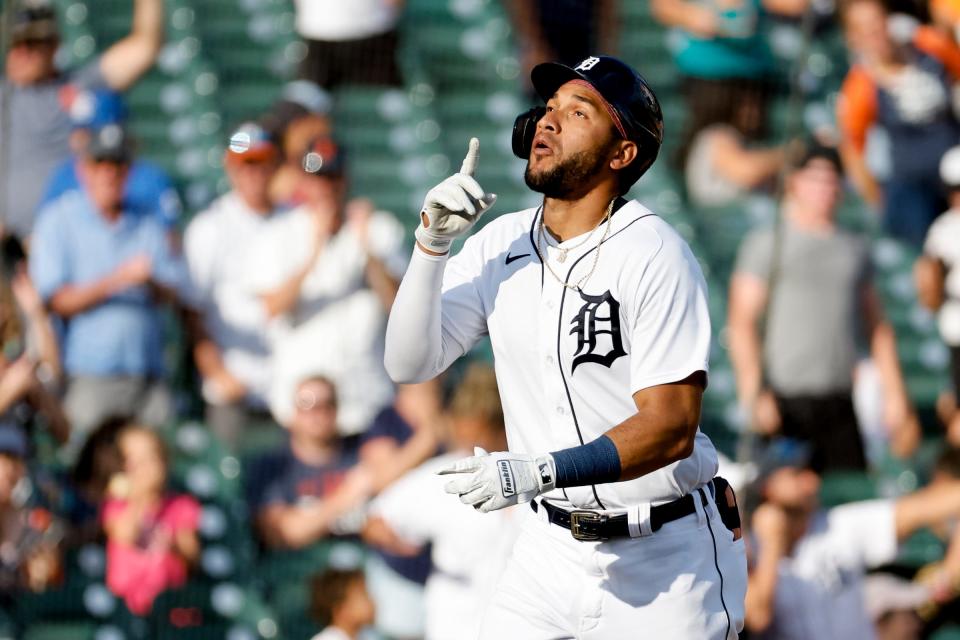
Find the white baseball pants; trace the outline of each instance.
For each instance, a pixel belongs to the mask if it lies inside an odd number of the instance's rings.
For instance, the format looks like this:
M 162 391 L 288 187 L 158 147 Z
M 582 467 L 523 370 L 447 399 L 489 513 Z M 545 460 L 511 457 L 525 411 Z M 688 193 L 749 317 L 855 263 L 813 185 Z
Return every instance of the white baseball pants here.
M 705 510 L 697 498 L 697 513 L 666 524 L 650 536 L 594 542 L 576 541 L 566 529 L 546 522 L 545 508 L 536 513 L 530 510 L 503 576 L 487 610 L 479 636 L 480 640 L 522 639 L 527 640 L 621 640 L 625 638 L 669 638 L 673 640 L 735 640 L 743 626 L 747 571 L 744 540 L 733 541 L 733 535 L 723 524 L 705 487 L 709 502 Z

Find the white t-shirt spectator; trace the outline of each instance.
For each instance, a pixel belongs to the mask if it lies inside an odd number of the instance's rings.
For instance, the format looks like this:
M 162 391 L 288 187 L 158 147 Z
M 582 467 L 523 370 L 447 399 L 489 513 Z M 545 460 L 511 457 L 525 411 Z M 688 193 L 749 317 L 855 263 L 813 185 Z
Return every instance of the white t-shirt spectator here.
M 320 374 L 329 377 L 337 386 L 339 427 L 343 436 L 364 432 L 379 411 L 392 402 L 394 387 L 383 365 L 384 337 L 387 314 L 376 294 L 367 287 L 365 272 L 368 258 L 355 227 L 348 220 L 322 249 L 302 285 L 298 304 L 293 311 L 274 321 L 273 332 L 274 345 L 273 382 L 270 395 L 270 409 L 281 424 L 288 422 L 293 412 L 292 400 L 296 386 L 304 377 Z M 304 266 L 310 257 L 316 232 L 313 214 L 303 207 L 292 211 L 265 236 L 253 263 L 258 265 L 256 276 L 258 291 L 263 292 L 275 288 Z M 407 257 L 403 226 L 389 213 L 375 212 L 367 224 L 368 252 L 384 262 L 391 274 L 399 280 L 405 269 Z
M 265 216 L 250 209 L 237 194 L 230 192 L 217 199 L 209 208 L 195 217 L 185 231 L 184 247 L 191 283 L 189 297 L 203 317 L 207 331 L 220 349 L 226 369 L 247 387 L 249 404 L 266 407 L 271 381 L 271 354 L 268 317 L 258 294 L 256 272 L 262 265 L 251 259 L 267 230 L 285 215 L 278 212 Z M 210 389 L 204 388 L 205 399 L 212 404 L 218 404 Z
M 311 640 L 351 640 L 347 633 L 336 627 L 331 627 L 326 628 L 321 632 L 313 637 Z
M 893 501 L 875 500 L 842 505 L 817 514 L 792 556 L 781 561 L 775 599 L 774 617 L 771 627 L 756 637 L 774 640 L 852 640 L 870 640 L 876 636 L 864 602 L 863 579 L 867 568 L 891 562 L 897 554 Z
M 398 21 L 402 2 L 398 0 L 351 0 L 347 2 L 340 0 L 296 0 L 296 27 L 299 34 L 305 38 L 323 41 L 345 41 L 361 39 L 385 33 L 393 29 Z
M 393 484 L 371 504 L 371 514 L 381 517 L 400 538 L 414 545 L 432 544 L 433 571 L 427 581 L 425 595 L 427 616 L 425 640 L 442 640 L 477 637 L 483 612 L 505 568 L 523 520 L 520 509 L 528 509 L 526 505 L 483 514 L 471 509 L 465 509 L 458 497 L 442 490 L 446 479 L 436 474 L 438 470 L 464 456 L 470 452 L 452 452 L 428 461 Z
M 945 301 L 938 313 L 938 326 L 943 339 L 949 346 L 960 347 L 960 210 L 951 209 L 936 219 L 929 230 L 925 241 L 924 250 L 926 254 L 943 262 L 946 268 Z

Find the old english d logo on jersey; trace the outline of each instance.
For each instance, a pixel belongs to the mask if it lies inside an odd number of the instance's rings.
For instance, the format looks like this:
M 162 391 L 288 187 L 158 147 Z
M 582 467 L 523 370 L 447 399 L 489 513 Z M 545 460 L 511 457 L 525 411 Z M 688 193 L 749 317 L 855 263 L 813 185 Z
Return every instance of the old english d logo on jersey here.
M 580 363 L 597 363 L 609 368 L 617 358 L 627 355 L 623 347 L 620 328 L 619 302 L 614 299 L 609 290 L 598 296 L 589 295 L 580 290 L 579 295 L 585 302 L 572 321 L 573 327 L 570 334 L 576 334 L 578 342 L 571 369 L 571 375 Z

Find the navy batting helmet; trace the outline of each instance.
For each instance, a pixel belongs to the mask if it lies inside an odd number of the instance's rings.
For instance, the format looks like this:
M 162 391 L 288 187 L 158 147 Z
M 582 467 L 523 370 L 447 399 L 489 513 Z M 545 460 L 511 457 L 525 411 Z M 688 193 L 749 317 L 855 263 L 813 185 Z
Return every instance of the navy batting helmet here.
M 590 56 L 574 67 L 552 62 L 539 64 L 532 70 L 531 77 L 534 88 L 544 101 L 548 101 L 560 86 L 570 81 L 583 81 L 590 85 L 604 100 L 615 126 L 622 138 L 638 143 L 638 158 L 621 172 L 621 183 L 625 191 L 643 175 L 656 159 L 663 141 L 663 116 L 658 100 L 645 79 L 634 69 L 619 59 L 609 56 Z M 538 107 L 518 116 L 514 126 L 513 151 L 519 157 L 525 159 L 529 157 L 537 122 L 544 114 L 543 107 Z

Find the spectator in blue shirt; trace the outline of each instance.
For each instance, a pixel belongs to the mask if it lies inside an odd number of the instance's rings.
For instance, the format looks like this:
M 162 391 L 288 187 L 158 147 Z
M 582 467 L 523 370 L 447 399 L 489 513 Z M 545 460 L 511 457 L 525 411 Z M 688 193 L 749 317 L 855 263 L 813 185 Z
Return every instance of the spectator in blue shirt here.
M 128 115 L 126 107 L 120 94 L 104 89 L 91 91 L 80 91 L 71 99 L 68 113 L 73 127 L 70 137 L 70 146 L 75 155 L 67 159 L 54 169 L 47 183 L 40 205 L 41 209 L 67 192 L 80 189 L 79 170 L 80 156 L 94 133 L 105 126 L 125 124 Z M 125 207 L 131 212 L 155 215 L 168 228 L 174 229 L 182 212 L 182 202 L 168 175 L 161 167 L 143 159 L 137 158 L 131 162 L 124 195 Z
M 123 128 L 107 125 L 91 139 L 78 170 L 83 189 L 69 193 L 49 205 L 37 221 L 29 269 L 39 293 L 49 308 L 64 320 L 63 346 L 64 366 L 68 379 L 64 406 L 73 426 L 68 455 L 76 450 L 94 427 L 111 416 L 131 416 L 144 424 L 158 425 L 166 421 L 170 413 L 170 397 L 163 375 L 160 302 L 174 299 L 174 291 L 181 280 L 181 266 L 170 253 L 165 230 L 155 217 L 131 214 L 124 206 L 123 196 L 131 159 L 131 148 Z

